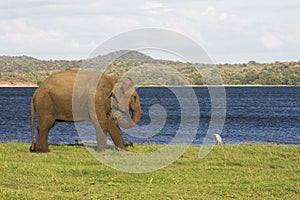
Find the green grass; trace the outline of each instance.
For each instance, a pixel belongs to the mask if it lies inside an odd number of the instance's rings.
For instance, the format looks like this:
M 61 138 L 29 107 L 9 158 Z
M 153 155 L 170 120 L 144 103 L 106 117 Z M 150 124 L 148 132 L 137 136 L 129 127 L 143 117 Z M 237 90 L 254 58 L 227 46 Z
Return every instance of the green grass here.
M 257 144 L 253 145 L 233 145 L 217 146 L 203 159 L 198 159 L 199 147 L 192 147 L 175 162 L 166 167 L 154 172 L 135 174 L 120 172 L 100 163 L 92 157 L 84 147 L 78 146 L 50 145 L 51 152 L 46 154 L 29 153 L 29 144 L 15 143 L 0 143 L 0 199 L 300 199 L 300 146 L 285 146 Z M 153 145 L 136 145 L 128 149 L 133 152 L 144 152 L 160 147 Z

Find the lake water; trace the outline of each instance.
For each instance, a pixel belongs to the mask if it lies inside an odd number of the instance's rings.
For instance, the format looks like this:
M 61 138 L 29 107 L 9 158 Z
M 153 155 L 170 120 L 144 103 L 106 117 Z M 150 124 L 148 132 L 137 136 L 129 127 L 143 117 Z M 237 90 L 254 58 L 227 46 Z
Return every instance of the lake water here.
M 226 117 L 224 126 L 220 134 L 226 144 L 237 144 L 250 142 L 259 143 L 271 142 L 275 143 L 300 145 L 300 87 L 296 86 L 286 87 L 258 87 L 225 87 L 227 107 L 226 108 Z M 189 96 L 184 97 L 184 103 L 182 106 L 172 89 L 161 87 L 139 87 L 138 92 L 141 99 L 141 103 L 143 111 L 141 120 L 139 124 L 140 128 L 140 134 L 144 137 L 135 137 L 135 135 L 130 133 L 130 129 L 123 133 L 124 138 L 126 142 L 141 143 L 170 143 L 180 128 L 182 134 L 182 143 L 185 143 L 185 135 L 189 135 L 189 130 L 196 129 L 189 122 L 181 119 L 182 109 L 189 109 L 190 117 L 191 120 L 198 120 L 196 130 L 197 134 L 193 142 L 195 144 L 201 144 L 203 139 L 207 132 L 211 118 L 211 99 L 207 87 L 192 87 L 197 97 L 196 102 L 199 107 L 200 113 L 200 120 L 195 117 L 197 114 L 195 107 L 195 99 L 189 99 Z M 31 143 L 30 103 L 31 98 L 36 88 L 0 88 L 0 141 L 9 142 L 14 141 Z M 73 123 L 60 123 L 51 129 L 49 136 L 49 143 L 54 144 L 73 144 L 77 141 L 88 140 L 95 141 L 95 135 L 91 130 L 91 134 L 84 136 L 79 134 Z M 155 122 L 164 124 L 150 126 L 148 125 Z M 183 94 L 187 88 L 179 88 Z M 148 127 L 147 131 L 141 127 Z

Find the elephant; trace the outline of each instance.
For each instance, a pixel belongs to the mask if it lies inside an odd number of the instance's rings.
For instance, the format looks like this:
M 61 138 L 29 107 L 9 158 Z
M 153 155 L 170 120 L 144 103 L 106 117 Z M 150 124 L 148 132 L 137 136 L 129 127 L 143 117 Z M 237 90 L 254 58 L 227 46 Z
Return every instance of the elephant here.
M 133 83 L 130 79 L 125 77 L 119 78 L 107 75 L 103 73 L 93 71 L 75 70 L 68 70 L 60 72 L 54 73 L 41 84 L 34 93 L 31 102 L 31 116 L 32 138 L 32 143 L 30 147 L 30 152 L 49 152 L 48 143 L 48 135 L 51 128 L 58 122 L 74 122 L 87 120 L 91 120 L 96 130 L 97 150 L 104 151 L 106 146 L 107 133 L 109 133 L 115 145 L 122 150 L 126 150 L 123 138 L 119 126 L 126 128 L 134 127 L 139 121 L 141 116 L 141 108 L 139 95 L 135 89 Z M 35 113 L 36 113 L 38 134 L 35 143 L 34 122 Z

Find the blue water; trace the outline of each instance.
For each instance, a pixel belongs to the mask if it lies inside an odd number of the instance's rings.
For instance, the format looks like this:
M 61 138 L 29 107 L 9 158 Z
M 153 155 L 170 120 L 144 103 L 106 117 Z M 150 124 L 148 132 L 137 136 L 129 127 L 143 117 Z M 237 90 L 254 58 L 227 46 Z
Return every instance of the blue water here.
M 263 143 L 268 142 L 286 144 L 293 144 L 300 145 L 300 87 L 295 86 L 287 87 L 225 87 L 227 107 L 220 109 L 226 109 L 226 117 L 224 127 L 220 133 L 225 143 L 230 144 L 237 144 L 251 142 L 255 142 Z M 141 134 L 144 137 L 136 137 L 130 133 L 130 129 L 123 131 L 123 135 L 126 142 L 141 143 L 169 143 L 178 132 L 181 123 L 182 137 L 182 142 L 185 143 L 185 135 L 189 135 L 189 130 L 195 129 L 188 120 L 181 120 L 182 109 L 189 109 L 190 116 L 190 120 L 198 120 L 196 137 L 193 142 L 195 144 L 201 144 L 207 132 L 211 118 L 211 99 L 207 87 L 194 87 L 193 89 L 198 99 L 196 99 L 200 112 L 200 119 L 197 119 L 197 109 L 195 109 L 195 99 L 188 96 L 184 97 L 184 104 L 180 108 L 180 102 L 172 90 L 164 87 L 142 87 L 137 89 L 140 96 L 143 111 L 141 120 L 139 124 L 140 127 L 148 127 L 153 121 L 150 116 L 151 108 L 156 108 L 156 112 L 152 113 L 152 117 L 158 122 L 166 122 L 160 127 L 152 126 L 146 130 L 141 128 Z M 0 141 L 9 142 L 7 141 L 31 142 L 30 103 L 31 98 L 36 88 L 0 88 Z M 94 133 L 84 138 L 80 137 L 73 123 L 59 123 L 51 129 L 49 136 L 49 143 L 56 144 L 63 143 L 68 144 L 72 144 L 76 141 L 88 140 L 95 141 Z M 183 94 L 187 88 L 178 88 Z

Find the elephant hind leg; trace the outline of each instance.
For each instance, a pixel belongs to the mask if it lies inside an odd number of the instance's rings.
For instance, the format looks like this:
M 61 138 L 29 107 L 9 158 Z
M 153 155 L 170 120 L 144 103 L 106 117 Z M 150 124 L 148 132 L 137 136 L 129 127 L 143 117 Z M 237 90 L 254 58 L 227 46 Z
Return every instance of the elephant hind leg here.
M 56 120 L 51 117 L 38 117 L 38 133 L 35 147 L 35 151 L 38 152 L 49 152 L 48 143 L 48 135 L 50 130 L 54 125 Z

